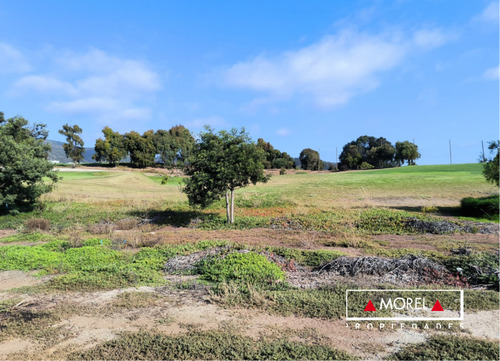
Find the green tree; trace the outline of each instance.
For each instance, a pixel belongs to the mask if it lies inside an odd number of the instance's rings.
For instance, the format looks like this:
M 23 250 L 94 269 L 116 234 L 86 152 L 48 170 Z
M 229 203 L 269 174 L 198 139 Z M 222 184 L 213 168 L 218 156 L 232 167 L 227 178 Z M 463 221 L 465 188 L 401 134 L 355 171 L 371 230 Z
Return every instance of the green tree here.
M 168 130 L 172 141 L 171 145 L 171 149 L 174 156 L 173 159 L 173 165 L 178 167 L 180 166 L 184 166 L 185 161 L 188 159 L 190 151 L 194 146 L 195 140 L 188 129 L 181 125 L 177 125 Z
M 499 157 L 500 141 L 493 141 L 489 143 L 490 153 L 494 153 L 496 149 L 496 155 L 491 159 L 484 163 L 483 168 L 483 174 L 487 181 L 494 183 L 499 187 Z
M 200 138 L 195 144 L 191 152 L 185 173 L 191 177 L 187 179 L 184 191 L 187 195 L 190 204 L 205 207 L 225 196 L 227 223 L 234 223 L 234 209 L 235 189 L 259 182 L 264 182 L 268 179 L 264 173 L 263 161 L 265 157 L 264 152 L 252 142 L 244 129 L 238 130 L 234 129 L 229 132 L 225 131 L 214 133 L 212 129 L 207 127 L 205 132 L 200 133 Z
M 302 150 L 299 156 L 299 157 L 301 164 L 301 168 L 305 170 L 322 170 L 322 163 L 318 152 L 309 148 L 305 148 L 307 149 Z
M 408 165 L 415 165 L 415 160 L 421 157 L 421 155 L 418 151 L 418 146 L 415 144 L 408 141 L 402 142 L 396 142 L 396 149 L 395 160 L 400 163 L 404 163 L 404 161 L 408 161 Z
M 14 212 L 33 207 L 41 195 L 52 190 L 54 183 L 58 180 L 57 173 L 52 170 L 53 166 L 48 160 L 48 154 L 51 148 L 45 141 L 48 135 L 44 124 L 34 124 L 30 127 L 27 120 L 19 116 L 5 120 L 4 115 L 1 111 L 0 114 L 0 210 Z
M 157 130 L 154 136 L 154 143 L 156 154 L 159 154 L 161 158 L 164 165 L 169 168 L 174 165 L 175 155 L 175 151 L 173 143 L 173 138 L 167 130 L 159 129 L 161 130 Z
M 127 133 L 123 136 L 125 149 L 129 152 L 130 158 L 132 165 L 136 167 L 143 168 L 155 165 L 155 156 L 156 152 L 155 145 L 155 134 L 153 130 L 149 130 L 142 135 L 134 131 Z
M 119 133 L 114 131 L 109 127 L 105 127 L 102 131 L 104 135 L 104 140 L 100 138 L 96 140 L 95 149 L 94 147 L 95 153 L 92 157 L 94 159 L 98 162 L 107 162 L 112 165 L 116 166 L 118 162 L 126 156 L 127 152 L 125 147 L 124 140 L 123 136 Z
M 67 124 L 62 126 L 62 129 L 58 132 L 66 137 L 66 143 L 62 145 L 65 152 L 66 157 L 72 159 L 78 165 L 84 157 L 85 148 L 84 147 L 84 142 L 78 134 L 82 134 L 82 129 L 78 125 L 70 126 Z
M 286 152 L 282 152 L 272 146 L 269 142 L 265 142 L 263 138 L 259 138 L 257 141 L 257 146 L 261 148 L 265 153 L 266 158 L 263 162 L 265 169 L 279 169 L 283 168 L 290 169 L 295 167 L 295 163 L 292 157 L 287 154 Z

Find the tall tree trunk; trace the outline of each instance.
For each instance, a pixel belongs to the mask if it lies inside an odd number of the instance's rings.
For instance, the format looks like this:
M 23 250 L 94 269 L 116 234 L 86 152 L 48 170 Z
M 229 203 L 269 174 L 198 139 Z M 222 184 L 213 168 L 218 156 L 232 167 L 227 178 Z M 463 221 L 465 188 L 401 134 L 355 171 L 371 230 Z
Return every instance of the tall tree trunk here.
M 230 209 L 229 194 L 229 190 L 226 190 L 225 198 L 226 202 L 226 209 L 227 223 L 231 223 L 230 220 Z
M 231 189 L 231 222 L 229 223 L 234 223 L 234 189 Z

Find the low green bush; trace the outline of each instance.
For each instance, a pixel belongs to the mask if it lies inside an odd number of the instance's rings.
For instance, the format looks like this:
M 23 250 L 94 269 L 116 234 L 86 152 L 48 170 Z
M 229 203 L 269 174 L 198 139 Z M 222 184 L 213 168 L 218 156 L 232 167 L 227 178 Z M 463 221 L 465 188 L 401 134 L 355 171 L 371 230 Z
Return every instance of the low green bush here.
M 208 257 L 199 262 L 196 266 L 196 273 L 201 274 L 201 278 L 205 280 L 218 283 L 227 282 L 235 282 L 239 284 L 246 284 L 269 285 L 278 283 L 284 279 L 285 274 L 277 264 L 271 262 L 265 257 L 254 252 L 242 253 L 233 252 L 222 258 L 220 256 L 214 257 Z
M 206 331 L 202 332 L 191 332 L 185 335 L 175 336 L 170 336 L 145 332 L 135 333 L 125 333 L 120 338 L 105 342 L 91 349 L 76 352 L 70 355 L 69 359 L 80 360 L 98 359 L 103 360 L 234 360 L 345 360 L 355 359 L 352 355 L 346 353 L 327 346 L 319 345 L 309 345 L 304 343 L 282 339 L 271 341 L 260 340 L 256 341 L 249 337 L 221 331 Z
M 499 212 L 499 195 L 493 195 L 488 197 L 476 198 L 469 197 L 461 199 L 461 205 L 460 209 L 463 216 L 467 216 L 493 219 L 494 218 L 498 218 Z
M 388 357 L 389 360 L 499 360 L 500 358 L 498 343 L 489 341 L 465 337 L 451 336 L 433 336 L 426 342 L 407 346 L 402 350 Z

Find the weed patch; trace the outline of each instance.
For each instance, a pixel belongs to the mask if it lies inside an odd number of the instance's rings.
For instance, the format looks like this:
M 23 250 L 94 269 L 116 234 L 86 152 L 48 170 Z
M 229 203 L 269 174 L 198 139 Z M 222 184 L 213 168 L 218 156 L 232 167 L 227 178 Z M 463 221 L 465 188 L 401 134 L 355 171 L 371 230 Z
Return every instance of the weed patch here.
M 498 343 L 484 340 L 479 340 L 472 338 L 452 336 L 435 336 L 430 338 L 427 342 L 414 345 L 407 346 L 402 350 L 395 354 L 390 356 L 387 360 L 496 360 L 500 359 Z
M 250 338 L 226 332 L 214 331 L 206 332 L 191 332 L 185 335 L 173 337 L 150 333 L 125 333 L 119 339 L 106 342 L 90 350 L 72 354 L 68 358 L 77 360 L 100 359 L 112 360 L 135 359 L 164 360 L 168 359 L 183 360 L 203 359 L 212 360 L 287 360 L 298 359 L 321 360 L 345 360 L 354 359 L 351 355 L 326 346 L 318 345 L 308 345 L 283 339 L 272 341 L 262 340 L 255 342 Z

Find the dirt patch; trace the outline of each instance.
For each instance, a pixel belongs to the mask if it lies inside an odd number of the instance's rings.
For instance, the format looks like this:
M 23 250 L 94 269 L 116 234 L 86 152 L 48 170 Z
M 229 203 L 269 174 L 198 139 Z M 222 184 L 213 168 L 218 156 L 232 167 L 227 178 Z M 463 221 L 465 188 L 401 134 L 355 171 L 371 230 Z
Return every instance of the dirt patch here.
M 16 338 L 11 340 L 0 342 L 0 360 L 8 360 L 10 354 L 21 352 L 30 352 L 34 350 L 37 346 L 32 341 L 20 339 Z
M 26 286 L 31 286 L 43 284 L 49 280 L 52 276 L 36 277 L 31 274 L 20 271 L 4 271 L 0 273 L 0 290 L 4 291 L 21 287 Z
M 0 229 L 0 239 L 17 233 L 17 231 L 13 229 Z
M 498 249 L 498 236 L 493 234 L 477 234 L 466 233 L 462 234 L 440 235 L 425 234 L 423 235 L 377 235 L 371 236 L 371 239 L 376 242 L 384 242 L 384 249 L 414 248 L 424 250 L 447 251 L 453 248 L 458 248 L 465 245 L 476 250 L 494 250 Z

